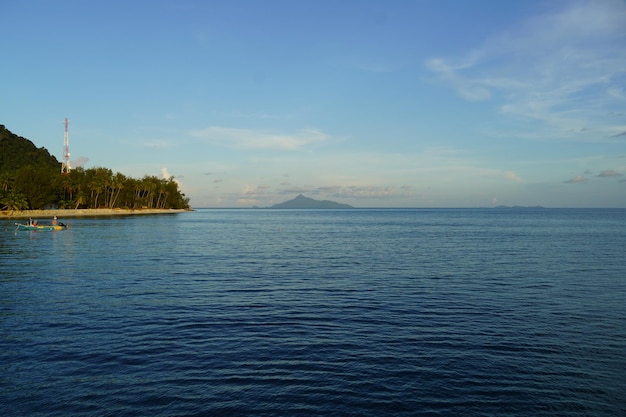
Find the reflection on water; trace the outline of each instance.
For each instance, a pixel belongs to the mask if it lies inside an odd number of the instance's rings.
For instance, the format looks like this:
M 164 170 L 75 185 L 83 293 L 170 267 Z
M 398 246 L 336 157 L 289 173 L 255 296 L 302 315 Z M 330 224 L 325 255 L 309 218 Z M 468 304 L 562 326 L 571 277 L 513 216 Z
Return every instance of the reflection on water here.
M 0 221 L 0 411 L 5 415 L 386 415 L 582 415 L 609 416 L 624 414 L 626 328 L 624 243 L 626 239 L 626 213 L 622 210 L 358 210 L 334 211 L 200 210 L 171 216 L 81 218 L 66 220 L 73 227 L 59 232 L 14 232 L 12 223 Z

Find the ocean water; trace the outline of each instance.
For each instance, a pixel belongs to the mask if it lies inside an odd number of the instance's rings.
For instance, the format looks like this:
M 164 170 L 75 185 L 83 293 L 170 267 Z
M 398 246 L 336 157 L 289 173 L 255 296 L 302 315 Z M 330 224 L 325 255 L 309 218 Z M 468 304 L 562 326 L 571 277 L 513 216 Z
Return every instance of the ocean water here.
M 13 221 L 0 220 L 0 416 L 247 416 L 617 416 L 626 415 L 626 210 L 495 209 L 365 210 L 203 210 L 173 215 L 62 219 L 72 228 L 57 232 L 14 231 Z

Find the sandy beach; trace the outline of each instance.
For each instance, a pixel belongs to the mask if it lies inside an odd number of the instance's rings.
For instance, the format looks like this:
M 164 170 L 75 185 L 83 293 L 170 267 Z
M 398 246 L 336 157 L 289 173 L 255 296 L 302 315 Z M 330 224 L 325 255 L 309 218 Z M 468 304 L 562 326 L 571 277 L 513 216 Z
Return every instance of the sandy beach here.
M 85 217 L 88 216 L 107 216 L 130 215 L 147 215 L 170 214 L 182 213 L 191 210 L 177 209 L 92 209 L 52 209 L 48 210 L 34 210 L 12 211 L 0 211 L 0 218 L 30 218 L 37 219 L 41 221 L 47 218 L 51 218 L 56 215 L 60 218 Z

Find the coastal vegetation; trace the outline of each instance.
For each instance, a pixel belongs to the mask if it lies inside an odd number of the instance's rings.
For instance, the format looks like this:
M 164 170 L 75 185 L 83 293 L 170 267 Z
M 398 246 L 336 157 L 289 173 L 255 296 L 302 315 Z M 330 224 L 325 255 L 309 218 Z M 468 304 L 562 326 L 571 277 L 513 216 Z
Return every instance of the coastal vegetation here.
M 136 179 L 104 167 L 84 168 L 80 167 L 73 169 L 67 174 L 61 174 L 61 163 L 44 148 L 37 148 L 32 141 L 14 134 L 0 124 L 0 210 L 31 210 L 51 208 L 67 209 L 96 208 L 121 209 L 190 209 L 189 200 L 181 191 L 174 177 L 162 178 L 147 175 L 140 179 Z

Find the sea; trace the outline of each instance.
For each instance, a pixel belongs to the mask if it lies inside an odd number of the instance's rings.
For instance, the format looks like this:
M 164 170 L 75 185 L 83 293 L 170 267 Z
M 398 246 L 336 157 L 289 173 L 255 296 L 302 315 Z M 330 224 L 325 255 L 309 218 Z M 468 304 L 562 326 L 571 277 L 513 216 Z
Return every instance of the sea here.
M 17 231 L 13 220 L 0 220 L 0 416 L 598 416 L 626 416 L 626 209 L 543 209 L 492 208 L 486 209 L 363 209 L 333 210 L 201 209 L 179 214 L 60 219 L 71 227 L 61 231 Z

